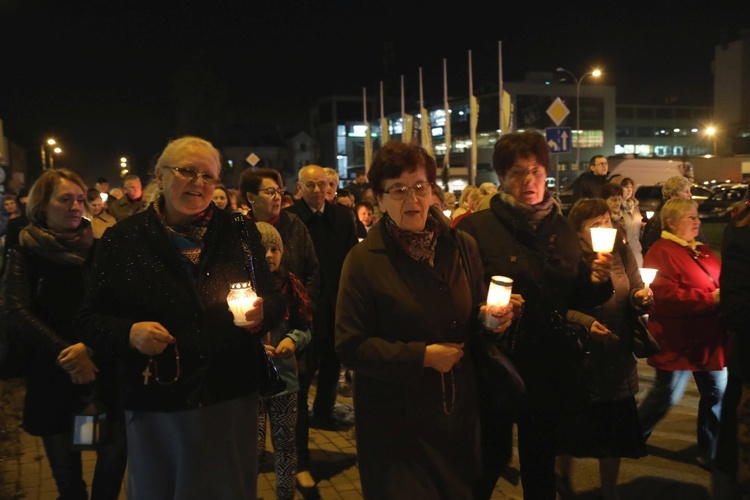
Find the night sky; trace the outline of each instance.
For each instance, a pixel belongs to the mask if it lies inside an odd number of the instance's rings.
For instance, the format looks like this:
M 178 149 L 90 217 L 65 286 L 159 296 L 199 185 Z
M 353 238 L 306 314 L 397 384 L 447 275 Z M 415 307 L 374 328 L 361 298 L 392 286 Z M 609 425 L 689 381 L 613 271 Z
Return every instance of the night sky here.
M 418 70 L 422 66 L 426 104 L 442 102 L 442 60 L 447 58 L 450 96 L 462 97 L 468 93 L 468 50 L 472 51 L 474 90 L 498 81 L 498 41 L 503 43 L 503 72 L 505 81 L 520 81 L 527 71 L 552 71 L 560 65 L 579 75 L 598 65 L 605 71 L 604 83 L 617 86 L 618 102 L 711 103 L 713 49 L 724 38 L 736 41 L 742 28 L 750 28 L 750 2 L 735 2 L 732 10 L 715 2 L 696 7 L 667 2 L 557 2 L 519 3 L 527 11 L 495 13 L 510 2 L 432 1 L 348 1 L 218 0 L 202 2 L 180 1 L 70 1 L 0 0 L 0 115 L 7 138 L 26 147 L 35 167 L 42 138 L 54 136 L 66 151 L 59 161 L 84 173 L 90 182 L 95 175 L 116 176 L 119 157 L 125 155 L 142 173 L 169 139 L 185 132 L 198 133 L 218 142 L 225 123 L 274 125 L 289 133 L 308 129 L 309 107 L 319 98 L 334 94 L 361 95 L 363 86 L 372 97 L 378 96 L 380 80 L 399 103 L 400 74 L 405 76 L 408 101 L 418 102 Z M 386 113 L 400 111 L 400 104 Z

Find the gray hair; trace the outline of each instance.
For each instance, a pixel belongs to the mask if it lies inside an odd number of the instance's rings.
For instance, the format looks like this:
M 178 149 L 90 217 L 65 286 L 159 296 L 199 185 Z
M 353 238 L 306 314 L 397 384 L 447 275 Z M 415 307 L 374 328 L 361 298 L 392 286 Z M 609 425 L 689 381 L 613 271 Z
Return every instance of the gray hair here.
M 688 211 L 693 208 L 697 208 L 697 202 L 691 199 L 681 198 L 673 198 L 666 201 L 661 210 L 661 228 L 670 232 L 673 232 L 667 223 L 669 220 L 676 221 Z
M 667 180 L 662 188 L 662 194 L 664 199 L 668 199 L 676 195 L 679 191 L 683 190 L 687 186 L 692 186 L 691 180 L 681 175 L 676 176 L 672 176 Z

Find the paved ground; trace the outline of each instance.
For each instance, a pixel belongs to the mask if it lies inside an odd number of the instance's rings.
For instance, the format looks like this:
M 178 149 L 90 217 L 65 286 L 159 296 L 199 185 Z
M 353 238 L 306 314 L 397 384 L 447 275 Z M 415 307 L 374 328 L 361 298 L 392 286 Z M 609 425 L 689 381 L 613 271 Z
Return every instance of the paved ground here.
M 691 384 L 682 402 L 669 413 L 666 419 L 658 425 L 649 442 L 649 455 L 639 460 L 623 459 L 619 485 L 621 500 L 640 499 L 638 500 L 677 498 L 681 500 L 701 500 L 709 498 L 710 474 L 696 465 L 695 422 L 698 397 L 695 385 Z M 56 499 L 56 491 L 40 440 L 23 433 L 18 427 L 24 388 L 19 382 L 0 383 L 0 500 L 23 499 Z M 356 462 L 354 430 L 339 432 L 311 429 L 313 474 L 317 480 L 322 499 L 362 499 Z M 594 500 L 597 496 L 598 468 L 595 460 L 581 459 L 576 462 L 573 486 L 583 500 Z M 522 490 L 518 482 L 518 461 L 516 455 L 504 478 L 499 481 L 493 499 L 522 499 Z M 259 495 L 267 500 L 274 498 L 274 476 L 272 472 L 264 472 L 259 475 Z M 647 391 L 653 381 L 653 370 L 642 362 L 638 369 L 641 377 L 641 396 Z M 90 485 L 95 457 L 94 452 L 84 452 L 86 478 Z M 351 399 L 340 397 L 338 402 L 343 405 L 351 404 Z M 126 483 L 121 498 L 125 499 Z

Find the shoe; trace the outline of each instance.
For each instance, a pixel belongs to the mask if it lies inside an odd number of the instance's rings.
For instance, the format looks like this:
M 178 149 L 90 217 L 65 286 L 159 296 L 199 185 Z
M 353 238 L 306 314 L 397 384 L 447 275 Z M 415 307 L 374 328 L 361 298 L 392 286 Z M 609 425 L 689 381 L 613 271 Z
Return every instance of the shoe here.
M 309 423 L 309 427 L 322 430 L 335 431 L 342 431 L 346 430 L 350 427 L 344 423 L 337 420 L 332 416 L 320 417 L 316 416 L 313 414 L 310 418 Z
M 701 456 L 697 456 L 696 461 L 701 468 L 709 472 L 712 472 L 713 468 L 714 462 L 712 459 Z

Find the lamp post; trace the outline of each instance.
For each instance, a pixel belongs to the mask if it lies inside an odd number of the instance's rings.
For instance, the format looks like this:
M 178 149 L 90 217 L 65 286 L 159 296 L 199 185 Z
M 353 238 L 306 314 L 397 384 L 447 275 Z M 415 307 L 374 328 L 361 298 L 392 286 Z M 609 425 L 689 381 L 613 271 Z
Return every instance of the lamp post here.
M 715 127 L 714 126 L 710 126 L 706 128 L 705 134 L 712 139 L 713 145 L 713 155 L 716 156 L 717 154 L 717 131 Z
M 587 76 L 592 76 L 597 79 L 601 74 L 600 69 L 595 69 L 589 72 L 585 73 L 578 79 L 570 70 L 561 67 L 557 67 L 555 71 L 568 73 L 574 80 L 576 84 L 576 128 L 578 136 L 578 140 L 576 142 L 576 169 L 580 168 L 580 144 L 581 140 L 580 117 L 580 85 Z
M 54 138 L 50 138 L 43 142 L 40 149 L 42 165 L 42 170 L 53 169 L 54 167 L 54 154 L 58 154 L 62 152 L 62 150 L 60 147 L 56 146 L 57 142 Z

